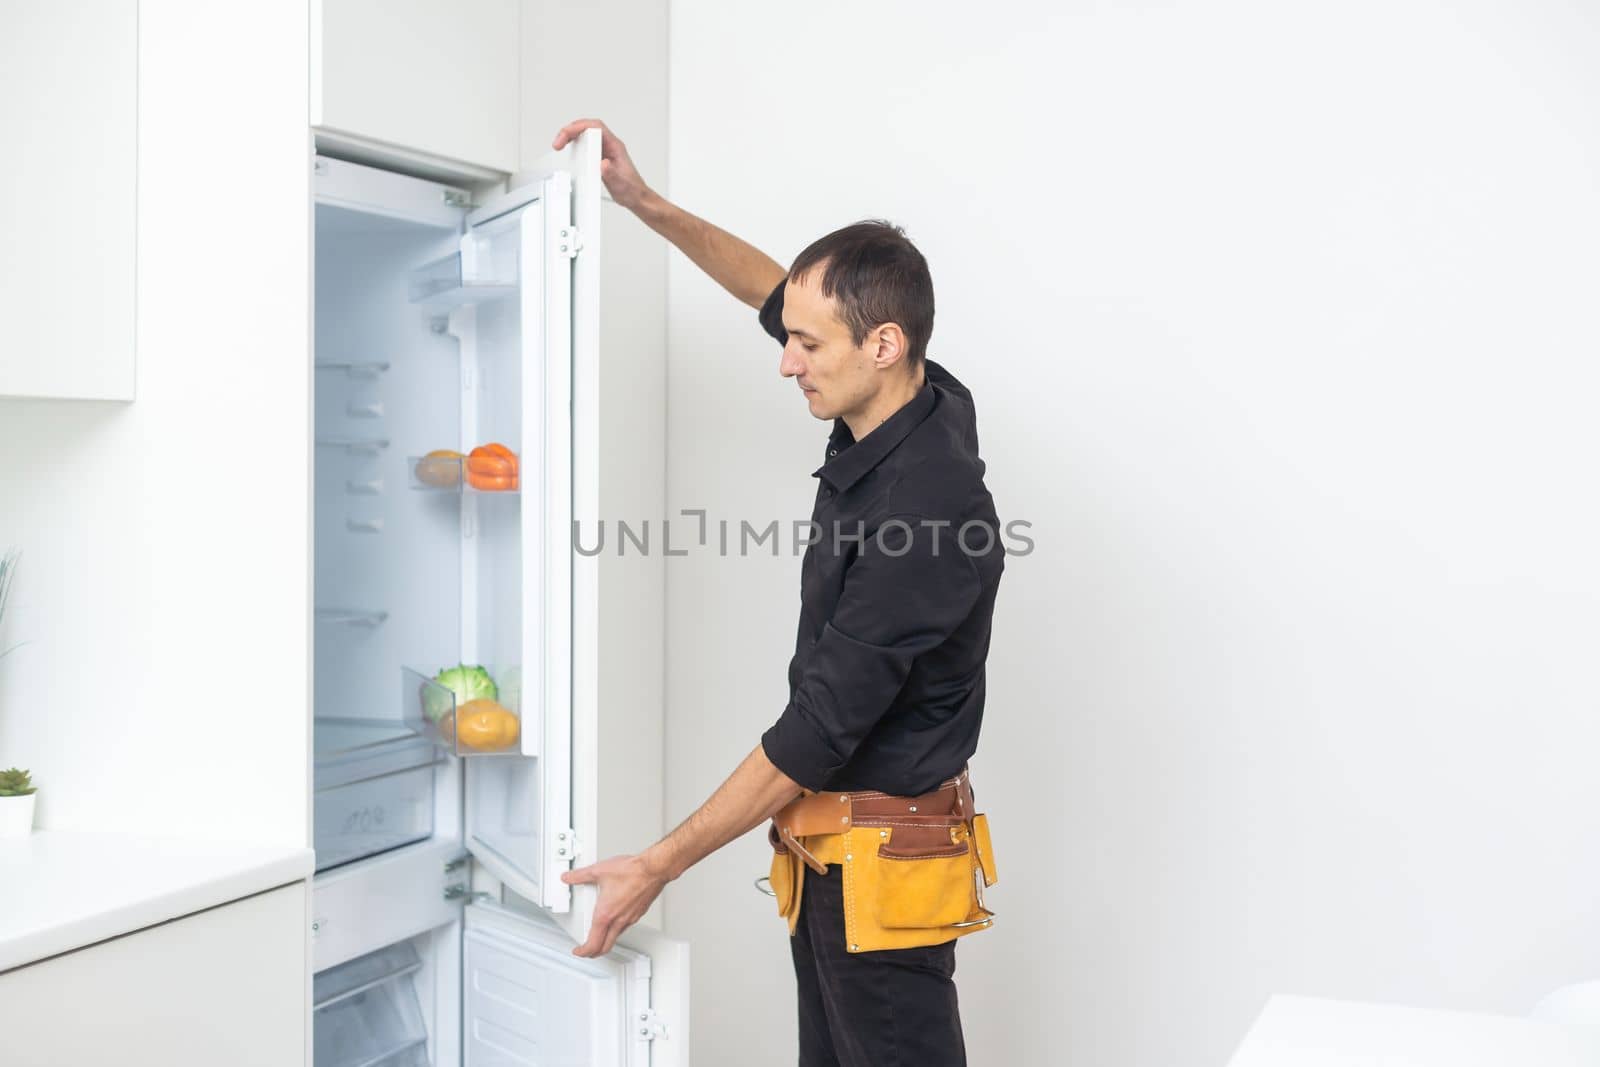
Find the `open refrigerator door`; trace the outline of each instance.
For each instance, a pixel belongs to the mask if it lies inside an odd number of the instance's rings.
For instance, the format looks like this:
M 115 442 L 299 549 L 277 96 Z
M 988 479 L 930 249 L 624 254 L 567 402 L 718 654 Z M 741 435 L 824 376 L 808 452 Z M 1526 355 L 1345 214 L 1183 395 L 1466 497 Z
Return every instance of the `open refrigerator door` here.
M 466 760 L 466 844 L 471 854 L 508 887 L 553 912 L 569 911 L 570 892 L 558 875 L 571 864 L 572 552 L 571 548 L 572 480 L 572 236 L 570 175 L 558 172 L 539 181 L 526 202 L 505 213 L 480 212 L 463 238 L 463 258 L 515 263 L 516 298 L 453 314 L 450 328 L 460 341 L 464 381 L 476 392 L 474 437 L 506 446 L 515 458 L 514 499 L 497 499 L 501 490 L 462 495 L 464 618 L 472 620 L 463 633 L 463 662 L 499 665 L 499 706 L 482 711 L 455 708 L 457 750 Z M 475 726 L 475 718 L 509 714 L 506 726 Z
M 508 888 L 550 913 L 576 943 L 586 938 L 593 900 L 560 881 L 584 847 L 592 847 L 598 763 L 594 673 L 597 669 L 597 581 L 592 560 L 575 551 L 577 531 L 598 519 L 598 425 L 596 366 L 598 362 L 599 132 L 591 130 L 509 193 L 470 214 L 462 261 L 503 276 L 514 262 L 517 296 L 451 318 L 460 342 L 464 381 L 474 391 L 467 419 L 477 440 L 519 441 L 519 504 L 515 515 L 491 515 L 495 492 L 463 497 L 464 654 L 466 661 L 514 664 L 502 679 L 506 707 L 520 720 L 519 742 L 508 751 L 466 760 L 466 845 L 476 859 Z
M 477 902 L 467 906 L 463 939 L 463 1058 L 466 1065 L 564 1062 L 635 1067 L 688 1064 L 688 947 L 644 925 L 629 929 L 612 952 L 597 960 L 575 957 L 572 948 L 587 939 L 595 901 L 593 886 L 567 887 L 560 872 L 599 859 L 599 555 L 577 551 L 579 531 L 596 531 L 600 517 L 600 133 L 593 129 L 517 181 L 514 191 L 471 214 L 463 248 L 486 263 L 506 259 L 491 246 L 512 239 L 519 250 L 518 298 L 495 315 L 451 326 L 462 334 L 463 365 L 476 367 L 475 432 L 486 440 L 512 419 L 505 399 L 521 396 L 520 530 L 514 539 L 479 514 L 464 522 L 479 544 L 464 548 L 465 587 L 476 591 L 463 616 L 479 620 L 463 645 L 489 661 L 520 654 L 521 676 L 507 694 L 523 725 L 519 750 L 466 759 L 466 846 L 477 862 L 507 890 L 501 903 Z M 514 362 L 522 369 L 515 386 L 504 369 Z
M 558 1063 L 584 1064 L 588 1067 L 685 1067 L 689 1063 L 686 992 L 688 987 L 687 948 L 646 929 L 636 929 L 606 956 L 591 959 L 572 956 L 570 938 L 547 918 L 487 903 L 467 907 L 463 955 L 463 1060 L 466 1067 Z

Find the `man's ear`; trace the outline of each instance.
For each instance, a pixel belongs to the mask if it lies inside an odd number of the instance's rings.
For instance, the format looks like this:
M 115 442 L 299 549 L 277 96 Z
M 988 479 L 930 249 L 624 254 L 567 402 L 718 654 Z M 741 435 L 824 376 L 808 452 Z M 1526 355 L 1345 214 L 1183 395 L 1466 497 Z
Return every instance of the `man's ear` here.
M 874 355 L 874 369 L 883 369 L 893 366 L 906 357 L 908 346 L 904 331 L 896 324 L 891 322 L 880 325 L 874 331 L 876 343 Z

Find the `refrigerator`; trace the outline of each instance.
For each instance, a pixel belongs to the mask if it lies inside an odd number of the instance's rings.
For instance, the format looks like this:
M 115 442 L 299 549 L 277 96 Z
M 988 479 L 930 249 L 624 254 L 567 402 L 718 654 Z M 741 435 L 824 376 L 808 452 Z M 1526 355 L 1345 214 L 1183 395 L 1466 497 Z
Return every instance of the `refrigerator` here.
M 561 871 L 649 844 L 662 831 L 659 612 L 659 561 L 592 551 L 606 517 L 659 491 L 660 441 L 637 414 L 661 399 L 640 393 L 634 360 L 660 360 L 659 345 L 640 344 L 629 301 L 641 255 L 658 255 L 603 197 L 596 130 L 490 197 L 432 178 L 318 154 L 314 166 L 313 775 L 312 1014 L 314 1066 L 681 1065 L 688 1063 L 688 947 L 641 922 L 598 960 L 570 954 L 587 935 L 596 894 L 560 882 Z

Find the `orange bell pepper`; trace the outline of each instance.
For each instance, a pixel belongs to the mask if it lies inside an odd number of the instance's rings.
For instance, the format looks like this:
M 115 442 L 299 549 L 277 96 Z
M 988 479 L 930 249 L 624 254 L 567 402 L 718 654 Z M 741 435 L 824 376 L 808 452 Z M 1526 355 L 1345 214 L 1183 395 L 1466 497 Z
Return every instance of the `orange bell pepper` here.
M 505 491 L 518 489 L 520 463 L 517 456 L 501 443 L 491 443 L 474 448 L 466 460 L 466 475 L 469 485 L 484 491 Z

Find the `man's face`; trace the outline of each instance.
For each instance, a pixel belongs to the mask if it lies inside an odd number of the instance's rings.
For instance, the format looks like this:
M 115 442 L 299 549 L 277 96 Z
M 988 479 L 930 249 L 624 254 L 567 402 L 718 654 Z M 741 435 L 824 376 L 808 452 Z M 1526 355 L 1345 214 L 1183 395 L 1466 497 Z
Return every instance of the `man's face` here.
M 871 330 L 859 346 L 853 343 L 849 327 L 838 317 L 835 299 L 821 294 L 820 285 L 825 266 L 820 264 L 800 279 L 787 281 L 784 294 L 783 325 L 789 336 L 779 365 L 782 376 L 795 378 L 806 398 L 813 417 L 829 420 L 862 411 L 881 385 L 881 376 L 875 372 L 874 358 L 879 342 Z

